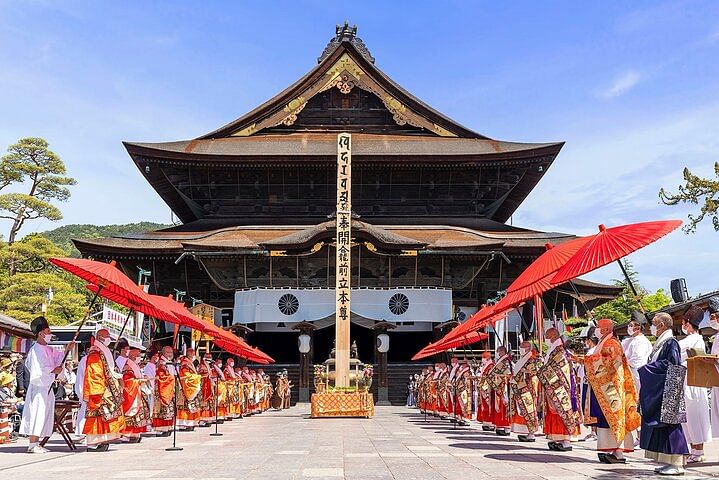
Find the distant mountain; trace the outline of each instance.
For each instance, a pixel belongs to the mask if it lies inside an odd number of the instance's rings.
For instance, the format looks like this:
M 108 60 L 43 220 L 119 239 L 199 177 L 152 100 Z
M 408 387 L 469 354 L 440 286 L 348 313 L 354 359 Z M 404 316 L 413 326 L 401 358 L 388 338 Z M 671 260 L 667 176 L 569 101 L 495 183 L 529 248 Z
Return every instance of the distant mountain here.
M 95 238 L 115 236 L 161 229 L 170 227 L 171 225 L 160 224 L 151 222 L 141 222 L 128 224 L 99 226 L 86 224 L 73 224 L 64 226 L 41 233 L 41 234 L 66 251 L 70 255 L 74 257 L 80 257 L 80 253 L 74 246 L 70 240 L 74 238 Z

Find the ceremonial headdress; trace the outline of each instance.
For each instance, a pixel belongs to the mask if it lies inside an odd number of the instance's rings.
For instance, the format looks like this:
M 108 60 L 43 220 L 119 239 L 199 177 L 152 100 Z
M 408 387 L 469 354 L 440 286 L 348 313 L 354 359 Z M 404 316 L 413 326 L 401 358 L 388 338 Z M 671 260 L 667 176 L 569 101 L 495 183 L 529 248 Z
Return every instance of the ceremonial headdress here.
M 719 313 L 719 296 L 714 296 L 709 299 L 707 309 L 708 309 L 710 313 Z
M 32 331 L 36 336 L 41 331 L 49 327 L 47 320 L 42 316 L 37 317 L 31 322 L 30 327 Z
M 120 338 L 117 342 L 116 347 L 117 350 L 121 350 L 130 346 L 128 341 L 124 338 Z
M 698 328 L 703 320 L 704 316 L 704 310 L 697 305 L 692 305 L 684 314 L 684 320 L 692 325 L 693 327 Z

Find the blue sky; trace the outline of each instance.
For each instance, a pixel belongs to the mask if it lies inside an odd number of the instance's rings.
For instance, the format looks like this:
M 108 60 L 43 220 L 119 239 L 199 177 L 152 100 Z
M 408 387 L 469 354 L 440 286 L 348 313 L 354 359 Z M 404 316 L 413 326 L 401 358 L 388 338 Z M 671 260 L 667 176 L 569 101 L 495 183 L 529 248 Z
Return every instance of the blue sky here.
M 24 136 L 44 136 L 78 181 L 61 222 L 34 222 L 25 229 L 43 231 L 67 223 L 111 224 L 144 220 L 170 222 L 169 210 L 138 173 L 120 141 L 161 141 L 194 138 L 234 119 L 269 98 L 312 68 L 338 23 L 346 19 L 359 25 L 359 34 L 385 72 L 424 101 L 467 126 L 493 138 L 517 141 L 567 141 L 558 159 L 512 220 L 518 226 L 580 234 L 593 233 L 600 222 L 608 225 L 664 218 L 685 218 L 689 208 L 661 206 L 657 194 L 661 186 L 677 187 L 684 165 L 710 175 L 719 148 L 719 2 L 435 2 L 146 2 L 0 1 L 0 149 Z M 692 295 L 719 288 L 719 259 L 714 248 L 719 236 L 707 223 L 691 236 L 678 232 L 632 256 L 643 284 L 652 289 L 668 286 L 669 279 L 685 276 Z M 620 274 L 612 265 L 590 277 L 604 282 Z M 4 235 L 9 226 L 0 223 Z

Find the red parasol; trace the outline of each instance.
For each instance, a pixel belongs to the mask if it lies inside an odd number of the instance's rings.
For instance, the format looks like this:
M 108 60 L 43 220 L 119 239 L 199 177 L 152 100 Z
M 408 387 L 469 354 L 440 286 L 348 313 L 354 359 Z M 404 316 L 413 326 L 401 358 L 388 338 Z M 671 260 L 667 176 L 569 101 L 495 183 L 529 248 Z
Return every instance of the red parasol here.
M 454 340 L 451 340 L 445 343 L 439 341 L 428 345 L 410 359 L 414 361 L 425 358 L 449 349 L 455 348 L 474 343 L 489 337 L 488 333 L 473 331 L 466 335 Z
M 595 270 L 612 262 L 617 261 L 635 251 L 640 249 L 664 236 L 679 227 L 683 223 L 679 220 L 670 220 L 666 221 L 656 221 L 631 224 L 608 228 L 603 225 L 599 225 L 599 233 L 591 237 L 589 241 L 563 266 L 551 280 L 555 284 L 560 284 Z M 627 278 L 632 289 L 636 292 L 630 280 Z M 620 264 L 624 272 L 624 267 Z
M 142 304 L 144 301 L 141 294 L 144 293 L 140 288 L 121 271 L 116 266 L 116 262 L 106 263 L 87 259 L 65 258 L 50 258 L 49 261 L 55 265 L 81 278 L 87 282 L 102 288 L 103 291 L 107 291 L 112 294 L 121 296 L 136 304 Z

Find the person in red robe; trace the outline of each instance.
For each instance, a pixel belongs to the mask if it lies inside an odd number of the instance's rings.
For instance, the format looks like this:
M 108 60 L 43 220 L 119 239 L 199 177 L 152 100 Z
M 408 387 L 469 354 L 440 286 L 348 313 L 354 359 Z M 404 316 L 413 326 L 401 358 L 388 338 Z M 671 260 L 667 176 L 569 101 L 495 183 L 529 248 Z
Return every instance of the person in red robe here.
M 174 409 L 175 383 L 175 369 L 173 363 L 174 353 L 172 347 L 166 346 L 162 348 L 162 353 L 156 366 L 152 424 L 154 430 L 158 432 L 157 436 L 169 436 L 173 428 L 173 421 L 175 413 Z
M 87 357 L 83 382 L 83 393 L 84 399 L 87 403 L 87 410 L 83 429 L 88 447 L 88 451 L 107 451 L 111 441 L 119 438 L 125 426 L 123 411 L 123 393 L 120 381 L 122 375 L 117 371 L 113 355 L 108 346 L 111 340 L 109 331 L 105 329 L 99 329 L 96 335 L 96 341 L 90 349 Z
M 197 371 L 193 362 L 195 357 L 195 350 L 192 348 L 188 348 L 185 355 L 180 357 L 179 362 L 179 388 L 177 394 L 177 425 L 187 431 L 192 431 L 198 423 L 200 419 L 200 401 L 199 397 L 202 385 L 202 377 Z
M 492 414 L 491 418 L 494 425 L 496 434 L 502 436 L 509 436 L 511 423 L 510 410 L 509 380 L 512 373 L 512 362 L 509 354 L 505 346 L 499 346 L 497 349 L 495 365 L 489 373 L 489 381 L 492 391 L 492 402 L 491 406 Z
M 494 400 L 493 397 L 493 391 L 490 382 L 490 378 L 489 374 L 494 367 L 494 363 L 490 352 L 483 352 L 479 374 L 478 389 L 478 404 L 477 421 L 481 422 L 483 431 L 493 431 L 495 428 L 493 421 L 492 405 Z
M 560 334 L 556 328 L 549 328 L 546 333 L 546 341 L 548 345 L 548 350 L 544 359 L 544 363 L 538 372 L 538 377 L 543 389 L 545 402 L 544 407 L 545 416 L 544 423 L 544 432 L 547 436 L 549 449 L 556 451 L 572 451 L 571 437 L 577 433 L 580 422 L 579 407 L 576 394 L 578 385 L 575 380 L 572 365 Z
M 143 374 L 137 362 L 140 356 L 140 348 L 129 345 L 126 339 L 120 339 L 118 343 L 120 354 L 117 360 L 118 365 L 122 364 L 123 382 L 123 412 L 125 419 L 125 426 L 122 432 L 123 437 L 128 438 L 130 443 L 139 443 L 141 439 L 141 433 L 145 432 L 150 422 L 150 414 L 148 396 L 149 383 Z
M 215 385 L 215 392 L 217 400 L 216 415 L 219 420 L 224 420 L 228 417 L 227 396 L 227 389 L 226 378 L 222 366 L 222 360 L 218 357 L 214 362 L 211 374 Z
M 199 426 L 208 426 L 215 421 L 215 398 L 214 394 L 215 388 L 211 377 L 212 365 L 212 355 L 207 351 L 203 356 L 202 362 L 198 365 L 197 369 L 202 378 L 201 395 L 200 422 Z
M 234 358 L 231 357 L 227 359 L 224 369 L 224 375 L 226 380 L 227 392 L 227 407 L 229 420 L 230 419 L 238 418 L 242 416 L 242 410 L 240 402 L 240 396 L 239 392 L 241 388 L 240 381 L 235 372 L 234 363 Z

